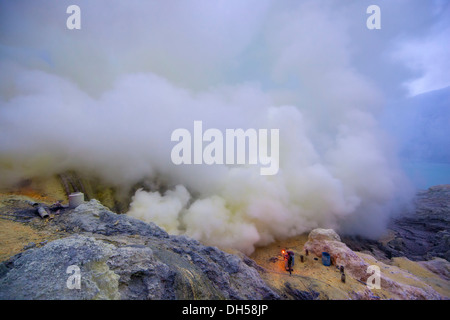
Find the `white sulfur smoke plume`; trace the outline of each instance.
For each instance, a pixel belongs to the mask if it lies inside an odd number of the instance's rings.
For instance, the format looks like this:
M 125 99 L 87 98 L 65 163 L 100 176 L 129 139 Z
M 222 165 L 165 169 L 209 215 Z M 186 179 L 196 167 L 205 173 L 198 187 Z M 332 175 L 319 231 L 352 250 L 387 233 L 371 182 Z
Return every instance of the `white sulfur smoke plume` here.
M 143 220 L 155 222 L 173 234 L 186 234 L 211 245 L 236 248 L 250 254 L 257 245 L 265 245 L 277 239 L 300 234 L 316 227 L 334 228 L 341 232 L 378 236 L 398 205 L 408 200 L 411 189 L 397 163 L 395 152 L 389 138 L 378 126 L 377 119 L 386 97 L 397 94 L 410 75 L 404 66 L 371 54 L 374 48 L 367 36 L 387 51 L 400 32 L 368 33 L 365 23 L 367 15 L 360 1 L 240 1 L 192 1 L 76 1 L 81 10 L 81 30 L 66 29 L 66 7 L 73 3 L 62 1 L 1 2 L 0 7 L 0 171 L 3 184 L 11 184 L 29 177 L 52 174 L 72 169 L 91 173 L 114 185 L 128 187 L 144 178 L 163 177 L 170 189 L 164 193 L 137 190 L 128 213 Z M 280 170 L 276 176 L 260 176 L 258 167 L 241 165 L 173 165 L 169 154 L 175 143 L 169 139 L 176 128 L 192 129 L 194 120 L 202 120 L 205 128 L 280 129 Z M 419 2 L 413 2 L 410 16 L 435 12 Z M 404 8 L 397 4 L 390 8 L 401 15 Z M 375 71 L 367 67 L 368 63 L 380 67 Z

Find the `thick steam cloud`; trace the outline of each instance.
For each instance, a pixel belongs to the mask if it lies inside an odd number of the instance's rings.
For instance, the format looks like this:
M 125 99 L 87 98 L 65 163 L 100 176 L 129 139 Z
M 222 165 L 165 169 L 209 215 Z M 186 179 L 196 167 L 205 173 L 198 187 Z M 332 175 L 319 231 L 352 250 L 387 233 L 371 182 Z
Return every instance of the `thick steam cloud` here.
M 128 214 L 146 221 L 152 221 L 174 234 L 186 234 L 211 245 L 236 248 L 250 254 L 255 247 L 321 227 L 373 237 L 379 235 L 398 205 L 407 202 L 411 190 L 397 163 L 395 152 L 389 138 L 378 126 L 377 115 L 381 110 L 385 93 L 383 86 L 373 81 L 353 63 L 357 44 L 350 31 L 357 22 L 350 19 L 360 9 L 364 23 L 365 9 L 355 1 L 342 8 L 337 2 L 305 1 L 301 2 L 241 1 L 136 2 L 78 1 L 83 17 L 81 30 L 71 31 L 65 29 L 65 2 L 38 2 L 45 10 L 32 10 L 35 5 L 2 4 L 0 79 L 0 170 L 4 186 L 25 178 L 48 175 L 72 169 L 90 173 L 111 184 L 126 188 L 145 178 L 163 178 L 170 190 L 163 193 L 138 190 L 134 196 Z M 197 119 L 209 128 L 280 129 L 280 170 L 275 176 L 261 176 L 257 167 L 248 165 L 174 165 L 169 155 L 174 144 L 169 137 L 176 128 L 191 129 Z

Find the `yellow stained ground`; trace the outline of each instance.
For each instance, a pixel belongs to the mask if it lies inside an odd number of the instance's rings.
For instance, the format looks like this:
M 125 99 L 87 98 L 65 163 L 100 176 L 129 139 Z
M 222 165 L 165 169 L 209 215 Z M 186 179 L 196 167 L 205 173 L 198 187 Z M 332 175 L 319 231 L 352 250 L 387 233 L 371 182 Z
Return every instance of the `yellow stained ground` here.
M 354 279 L 347 274 L 345 283 L 341 282 L 341 275 L 336 266 L 324 266 L 320 258 L 310 255 L 306 256 L 303 247 L 309 238 L 305 234 L 299 236 L 275 242 L 265 247 L 257 248 L 250 257 L 267 271 L 261 275 L 267 282 L 275 288 L 282 289 L 287 281 L 292 287 L 301 290 L 311 289 L 320 293 L 319 299 L 329 299 L 338 300 L 351 298 L 351 292 L 362 292 L 368 289 L 366 285 Z M 428 285 L 443 296 L 450 297 L 449 282 L 444 280 L 437 275 L 429 271 L 417 263 L 404 258 L 394 258 L 387 264 L 379 261 L 370 255 L 357 252 L 357 254 L 369 264 L 378 265 L 382 274 L 399 283 L 422 288 Z M 291 250 L 295 253 L 295 263 L 294 270 L 291 276 L 284 268 L 285 263 L 281 253 L 282 249 Z M 372 293 L 382 299 L 398 299 L 398 297 L 387 288 L 372 289 Z M 304 262 L 300 262 L 300 255 L 304 255 Z M 270 260 L 275 257 L 279 258 L 275 263 Z
M 45 240 L 49 241 L 55 237 L 52 234 L 34 229 L 22 223 L 1 219 L 0 220 L 0 262 L 6 260 L 10 257 L 23 251 L 23 247 L 29 243 L 32 242 L 39 246 L 39 243 Z
M 254 253 L 250 256 L 256 263 L 266 269 L 267 273 L 262 273 L 262 277 L 272 286 L 278 289 L 282 289 L 287 281 L 293 288 L 304 291 L 313 290 L 320 293 L 319 299 L 325 299 L 340 300 L 349 298 L 349 292 L 355 291 L 363 291 L 366 289 L 365 285 L 346 275 L 346 280 L 344 284 L 341 280 L 341 275 L 336 266 L 323 266 L 321 259 L 310 254 L 306 256 L 302 246 L 308 241 L 308 236 L 305 234 L 300 236 L 278 241 L 264 247 L 257 248 Z M 291 275 L 284 269 L 285 263 L 281 251 L 284 249 L 293 251 L 295 255 L 295 261 L 294 270 Z M 269 260 L 274 257 L 277 257 L 279 261 L 273 262 Z M 300 259 L 300 255 L 305 256 L 303 264 Z
M 42 222 L 42 226 L 38 227 L 30 223 L 25 223 L 8 220 L 11 217 L 5 216 L 0 216 L 0 262 L 6 260 L 10 257 L 23 251 L 24 246 L 33 241 L 39 247 L 41 242 L 45 240 L 50 241 L 59 237 L 55 232 L 44 227 L 48 220 Z M 44 182 L 34 182 L 31 184 L 11 191 L 0 193 L 0 210 L 4 213 L 9 214 L 13 213 L 5 209 L 5 203 L 11 200 L 26 200 L 44 203 L 50 205 L 58 200 L 64 200 L 65 196 L 63 191 L 56 179 L 48 179 Z
M 364 284 L 346 275 L 345 283 L 341 282 L 341 275 L 336 266 L 324 266 L 320 258 L 315 259 L 312 255 L 306 256 L 303 247 L 309 238 L 305 234 L 299 236 L 277 241 L 266 246 L 257 248 L 250 258 L 267 271 L 261 273 L 262 278 L 271 286 L 282 291 L 286 283 L 290 284 L 292 288 L 304 291 L 313 290 L 320 293 L 319 299 L 350 299 L 352 292 L 362 292 L 368 289 Z M 417 263 L 404 258 L 395 258 L 385 263 L 378 261 L 370 255 L 362 253 L 356 253 L 369 264 L 378 264 L 382 273 L 395 281 L 419 287 L 430 286 L 444 296 L 450 297 L 449 282 L 442 279 L 437 275 L 429 271 Z M 50 241 L 60 237 L 55 231 L 45 227 L 45 221 L 39 221 L 40 228 L 33 224 L 16 222 L 0 218 L 0 262 L 22 251 L 24 246 L 31 242 L 38 244 L 45 240 Z M 4 205 L 5 201 L 12 198 L 16 199 L 29 200 L 51 204 L 58 200 L 67 200 L 64 192 L 59 181 L 54 178 L 29 185 L 10 192 L 0 193 L 0 210 Z M 294 270 L 291 276 L 284 268 L 284 260 L 281 253 L 282 249 L 295 251 L 295 261 Z M 373 289 L 373 294 L 383 299 L 398 298 L 384 288 L 379 290 Z M 392 234 L 388 234 L 380 241 L 387 241 L 392 238 Z M 300 255 L 304 255 L 304 262 L 300 262 Z M 273 258 L 279 259 L 273 263 Z

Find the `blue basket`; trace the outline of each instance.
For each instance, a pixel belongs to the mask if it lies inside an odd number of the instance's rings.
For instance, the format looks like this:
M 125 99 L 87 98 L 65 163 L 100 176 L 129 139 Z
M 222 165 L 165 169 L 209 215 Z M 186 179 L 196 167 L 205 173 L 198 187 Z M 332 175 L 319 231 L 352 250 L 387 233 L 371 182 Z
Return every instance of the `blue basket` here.
M 322 262 L 324 266 L 330 266 L 331 264 L 331 259 L 330 254 L 326 252 L 322 252 Z

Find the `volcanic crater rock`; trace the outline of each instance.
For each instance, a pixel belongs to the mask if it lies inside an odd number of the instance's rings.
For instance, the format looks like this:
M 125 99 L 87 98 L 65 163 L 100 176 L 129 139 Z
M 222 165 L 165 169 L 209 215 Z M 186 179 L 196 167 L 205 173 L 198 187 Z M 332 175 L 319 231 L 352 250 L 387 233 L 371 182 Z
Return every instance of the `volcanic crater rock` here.
M 29 249 L 0 264 L 0 299 L 280 299 L 279 295 L 262 280 L 257 270 L 245 259 L 202 244 L 195 240 L 184 236 L 171 236 L 153 223 L 146 223 L 129 216 L 115 214 L 95 200 L 91 200 L 72 210 L 67 210 L 51 222 L 68 231 L 68 236 L 48 243 L 41 247 Z M 67 282 L 71 274 L 67 273 L 68 267 L 74 265 L 80 268 L 81 289 L 70 289 Z
M 373 257 L 369 256 L 373 261 L 371 265 L 363 258 L 364 254 L 358 254 L 352 250 L 344 243 L 340 241 L 339 235 L 332 229 L 315 229 L 310 232 L 307 243 L 303 247 L 318 257 L 321 257 L 323 252 L 330 253 L 332 264 L 344 267 L 345 272 L 357 280 L 363 282 L 369 282 L 374 285 L 370 278 L 374 273 L 368 267 L 375 266 L 379 270 L 383 263 L 376 261 Z M 421 280 L 410 274 L 399 269 L 392 273 L 397 273 L 410 279 L 415 283 L 420 283 L 420 286 L 413 285 L 398 281 L 390 277 L 383 273 L 380 273 L 380 280 L 379 285 L 393 294 L 400 299 L 424 299 L 428 300 L 443 299 L 447 298 L 441 295 L 430 286 L 422 283 Z M 370 289 L 366 289 L 363 293 L 356 293 L 353 298 L 362 299 L 368 299 L 376 296 Z

